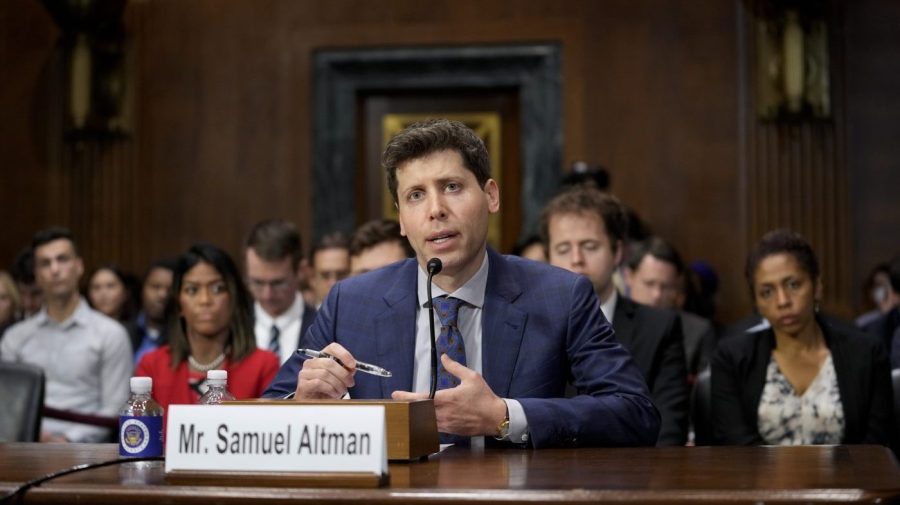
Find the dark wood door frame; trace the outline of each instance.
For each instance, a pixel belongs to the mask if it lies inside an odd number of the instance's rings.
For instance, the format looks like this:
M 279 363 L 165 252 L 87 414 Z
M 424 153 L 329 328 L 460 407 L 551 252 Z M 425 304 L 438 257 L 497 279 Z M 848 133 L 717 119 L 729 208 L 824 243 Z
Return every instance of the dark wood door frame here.
M 552 195 L 558 184 L 562 156 L 561 79 L 561 47 L 556 43 L 520 45 L 318 50 L 314 56 L 315 79 L 313 231 L 315 240 L 331 231 L 352 232 L 356 224 L 355 179 L 357 175 L 357 95 L 362 92 L 405 89 L 518 88 L 521 124 L 522 196 L 522 234 L 535 231 L 541 207 Z

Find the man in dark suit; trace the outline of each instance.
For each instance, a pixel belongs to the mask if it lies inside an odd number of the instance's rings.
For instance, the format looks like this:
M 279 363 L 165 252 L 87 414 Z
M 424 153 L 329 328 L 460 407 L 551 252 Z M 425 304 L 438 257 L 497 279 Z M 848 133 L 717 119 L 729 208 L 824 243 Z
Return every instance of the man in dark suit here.
M 463 124 L 445 120 L 432 120 L 410 126 L 390 141 L 383 157 L 390 189 L 398 208 L 401 229 L 416 252 L 415 258 L 342 281 L 332 289 L 304 340 L 304 346 L 328 352 L 341 360 L 292 358 L 283 367 L 265 395 L 270 397 L 293 393 L 299 398 L 338 398 L 349 392 L 352 398 L 427 399 L 430 382 L 429 318 L 426 265 L 431 258 L 440 258 L 444 267 L 433 279 L 436 322 L 441 328 L 438 384 L 449 381 L 456 386 L 439 389 L 434 399 L 439 432 L 460 436 L 484 436 L 533 447 L 619 445 L 650 445 L 657 439 L 659 419 L 639 371 L 602 316 L 589 283 L 585 279 L 546 265 L 498 254 L 486 246 L 489 214 L 499 211 L 499 188 L 490 176 L 489 159 L 483 142 Z M 355 373 L 356 358 L 385 367 L 394 373 L 390 379 Z M 568 378 L 573 381 L 579 395 L 563 399 Z
M 684 445 L 687 437 L 689 391 L 681 328 L 677 313 L 652 308 L 635 302 L 618 294 L 612 279 L 613 274 L 622 259 L 623 239 L 627 224 L 626 212 L 622 204 L 613 196 L 588 187 L 576 187 L 558 195 L 546 205 L 541 218 L 541 235 L 546 247 L 549 263 L 586 276 L 591 282 L 599 298 L 604 315 L 612 324 L 617 338 L 631 353 L 643 373 L 662 418 L 658 445 Z
M 315 315 L 315 309 L 304 301 L 298 291 L 300 270 L 303 259 L 300 234 L 293 223 L 278 218 L 259 222 L 252 228 L 245 243 L 245 263 L 247 282 L 254 299 L 256 347 L 273 351 L 283 364 L 298 348 L 301 337 L 311 325 Z

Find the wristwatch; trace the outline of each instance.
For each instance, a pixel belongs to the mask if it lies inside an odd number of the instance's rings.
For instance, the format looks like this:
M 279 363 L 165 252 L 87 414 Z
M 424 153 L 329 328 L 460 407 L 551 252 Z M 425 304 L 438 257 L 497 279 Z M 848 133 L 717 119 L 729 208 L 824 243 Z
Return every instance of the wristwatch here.
M 510 422 L 508 405 L 506 409 L 506 414 L 504 420 L 498 425 L 497 430 L 498 435 L 494 439 L 501 440 L 507 440 L 509 436 L 509 428 Z

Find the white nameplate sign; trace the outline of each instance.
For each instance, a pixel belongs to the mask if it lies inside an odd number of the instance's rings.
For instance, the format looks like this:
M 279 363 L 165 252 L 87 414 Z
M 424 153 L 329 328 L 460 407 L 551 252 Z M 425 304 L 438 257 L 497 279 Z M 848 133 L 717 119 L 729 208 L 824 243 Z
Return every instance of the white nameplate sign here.
M 219 405 L 210 406 L 192 405 L 170 405 L 167 424 L 165 470 L 264 472 L 293 472 L 338 473 L 359 472 L 387 475 L 387 457 L 384 407 L 379 405 L 363 406 L 323 406 L 307 405 L 285 406 Z

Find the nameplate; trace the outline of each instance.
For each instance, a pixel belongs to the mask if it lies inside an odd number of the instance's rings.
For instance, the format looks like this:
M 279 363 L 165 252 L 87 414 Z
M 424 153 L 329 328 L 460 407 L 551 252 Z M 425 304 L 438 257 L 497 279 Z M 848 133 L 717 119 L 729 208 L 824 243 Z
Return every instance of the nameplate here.
M 167 422 L 165 472 L 200 471 L 316 473 L 356 473 L 387 474 L 387 460 L 384 407 L 379 405 L 346 407 L 302 405 L 273 408 L 243 405 L 170 405 Z

